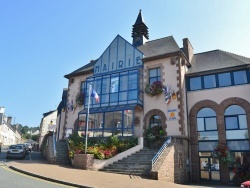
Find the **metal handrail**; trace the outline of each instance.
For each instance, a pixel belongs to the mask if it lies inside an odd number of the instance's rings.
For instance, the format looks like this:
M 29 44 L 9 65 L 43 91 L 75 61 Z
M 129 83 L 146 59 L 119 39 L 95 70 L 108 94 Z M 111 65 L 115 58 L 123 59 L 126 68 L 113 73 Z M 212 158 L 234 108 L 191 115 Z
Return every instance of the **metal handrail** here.
M 166 149 L 171 142 L 171 137 L 168 137 L 162 146 L 154 157 L 153 156 L 152 163 L 152 169 L 154 165 L 160 157 L 165 149 Z

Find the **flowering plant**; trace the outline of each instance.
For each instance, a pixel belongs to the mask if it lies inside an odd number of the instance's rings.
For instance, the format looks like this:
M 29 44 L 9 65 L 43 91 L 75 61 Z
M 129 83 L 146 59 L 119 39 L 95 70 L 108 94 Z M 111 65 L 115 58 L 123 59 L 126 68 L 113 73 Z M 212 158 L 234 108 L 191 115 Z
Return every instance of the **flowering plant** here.
M 132 137 L 125 140 L 117 138 L 119 137 L 117 136 L 112 136 L 105 140 L 93 138 L 89 138 L 89 140 L 87 150 L 87 154 L 94 154 L 94 158 L 97 159 L 104 160 L 102 159 L 107 159 L 113 157 L 119 153 L 131 148 L 137 145 L 138 143 L 137 139 Z M 83 138 L 76 133 L 69 136 L 67 141 L 69 150 L 68 149 L 68 154 L 69 158 L 74 159 L 74 155 L 77 154 L 84 154 L 85 152 L 85 142 Z
M 214 150 L 212 155 L 214 156 L 212 157 L 219 159 L 222 163 L 227 164 L 229 164 L 233 162 L 234 160 L 233 156 L 232 156 L 231 152 L 228 147 L 227 145 L 223 144 L 218 144 L 218 145 Z
M 163 91 L 163 85 L 161 81 L 156 81 L 151 84 L 147 84 L 145 88 L 145 91 L 148 95 L 155 96 L 162 93 Z
M 150 141 L 153 141 L 159 139 L 163 137 L 164 133 L 162 126 L 154 126 L 154 127 L 147 129 L 145 133 L 145 138 Z
M 242 164 L 235 164 L 233 171 L 235 173 L 232 179 L 232 180 L 235 185 L 239 185 L 245 181 L 249 180 L 250 178 L 250 168 L 249 164 L 245 163 L 244 164 L 240 165 Z
M 82 105 L 83 105 L 84 101 L 84 93 L 78 93 L 76 97 L 76 102 L 79 106 Z

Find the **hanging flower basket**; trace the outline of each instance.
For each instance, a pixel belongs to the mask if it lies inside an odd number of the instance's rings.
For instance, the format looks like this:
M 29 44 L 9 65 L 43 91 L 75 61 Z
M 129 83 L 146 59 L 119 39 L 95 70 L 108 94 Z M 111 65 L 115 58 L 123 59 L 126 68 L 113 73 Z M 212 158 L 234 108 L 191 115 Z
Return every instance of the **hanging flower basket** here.
M 214 150 L 212 154 L 213 157 L 219 159 L 219 161 L 223 163 L 228 165 L 234 161 L 234 159 L 231 152 L 228 147 L 227 145 L 223 144 L 219 144 Z
M 76 97 L 76 104 L 80 105 L 79 106 L 83 105 L 84 101 L 84 93 L 78 93 Z
M 147 84 L 145 88 L 145 92 L 149 95 L 154 96 L 161 94 L 163 91 L 163 85 L 161 81 L 156 81 L 151 84 Z

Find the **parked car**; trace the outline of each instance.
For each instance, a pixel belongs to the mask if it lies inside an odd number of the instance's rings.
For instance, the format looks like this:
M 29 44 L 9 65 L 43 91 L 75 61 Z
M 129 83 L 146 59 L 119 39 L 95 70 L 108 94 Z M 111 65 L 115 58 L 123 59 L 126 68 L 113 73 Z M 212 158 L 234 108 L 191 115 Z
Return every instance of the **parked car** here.
M 250 181 L 246 181 L 241 184 L 241 188 L 250 188 Z
M 19 158 L 24 159 L 26 155 L 26 151 L 24 146 L 20 145 L 11 145 L 8 149 L 6 155 L 6 159 L 11 158 Z
M 26 148 L 27 146 L 30 152 L 32 151 L 32 147 L 31 143 L 24 143 L 26 146 Z
M 18 144 L 16 145 L 20 145 L 24 147 L 25 149 L 25 154 L 27 155 L 29 152 L 29 147 L 26 146 L 26 144 Z

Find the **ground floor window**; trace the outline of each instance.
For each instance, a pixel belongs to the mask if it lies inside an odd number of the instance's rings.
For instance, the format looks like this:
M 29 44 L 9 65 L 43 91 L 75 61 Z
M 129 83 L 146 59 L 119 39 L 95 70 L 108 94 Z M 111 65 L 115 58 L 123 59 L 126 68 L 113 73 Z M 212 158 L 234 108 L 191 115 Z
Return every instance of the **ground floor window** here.
M 133 126 L 134 128 L 133 122 L 134 110 L 130 110 L 126 109 L 125 110 L 121 110 L 108 112 L 94 113 L 89 114 L 88 129 L 88 136 L 91 137 L 108 137 L 113 135 L 117 135 L 122 137 L 127 136 L 132 136 L 133 134 Z M 78 132 L 83 136 L 85 135 L 87 124 L 87 114 L 79 114 L 79 121 Z

